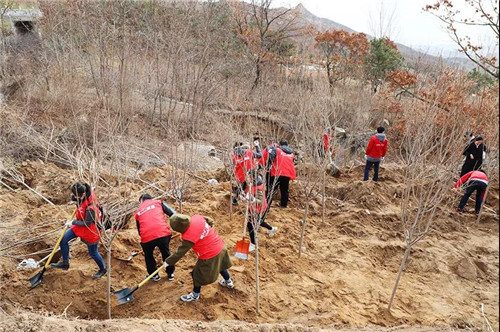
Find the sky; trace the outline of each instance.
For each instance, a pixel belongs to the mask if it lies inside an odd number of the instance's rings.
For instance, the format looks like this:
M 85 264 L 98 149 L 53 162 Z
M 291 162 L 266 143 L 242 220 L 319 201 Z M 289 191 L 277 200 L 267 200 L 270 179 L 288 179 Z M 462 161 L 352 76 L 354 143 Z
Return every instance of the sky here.
M 457 47 L 450 38 L 442 22 L 431 14 L 422 10 L 427 4 L 433 4 L 435 0 L 275 0 L 275 5 L 293 7 L 301 3 L 312 13 L 317 16 L 327 18 L 351 28 L 356 31 L 377 36 L 380 25 L 380 12 L 385 13 L 383 21 L 388 22 L 392 13 L 392 23 L 389 29 L 385 29 L 389 37 L 397 42 L 416 49 L 427 51 L 432 54 L 441 54 L 445 56 L 458 56 Z M 469 29 L 468 33 L 483 40 L 485 35 L 483 30 Z M 462 6 L 461 10 L 467 13 L 467 7 L 458 0 L 454 2 L 458 6 Z

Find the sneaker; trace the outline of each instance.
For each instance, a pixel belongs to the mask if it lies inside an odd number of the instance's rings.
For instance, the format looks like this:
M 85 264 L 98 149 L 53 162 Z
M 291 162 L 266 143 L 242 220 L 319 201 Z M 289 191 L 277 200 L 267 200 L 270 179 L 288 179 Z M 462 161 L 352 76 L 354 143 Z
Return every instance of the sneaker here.
M 230 288 L 230 289 L 234 288 L 234 284 L 232 280 L 232 279 L 227 280 L 223 279 L 222 278 L 219 282 L 220 285 L 224 287 Z
M 183 295 L 180 297 L 182 301 L 187 302 L 193 302 L 198 300 L 200 296 L 199 293 L 197 296 L 195 293 L 191 292 L 191 293 L 184 295 Z
M 270 238 L 274 237 L 274 236 L 278 229 L 277 227 L 272 227 L 271 231 L 270 229 L 269 232 L 269 236 Z
M 160 281 L 161 279 L 161 278 L 158 273 L 156 274 L 150 279 L 156 282 Z M 149 277 L 149 275 L 148 273 L 146 277 Z
M 69 262 L 61 261 L 63 262 L 55 263 L 51 263 L 50 266 L 54 268 L 60 268 L 58 269 L 68 270 L 69 268 Z
M 174 280 L 174 273 L 170 274 L 172 275 L 168 275 L 168 280 L 170 281 Z
M 100 270 L 95 274 L 91 277 L 94 279 L 98 279 L 105 275 L 107 271 L 105 268 L 104 270 Z
M 255 251 L 255 245 L 251 243 L 250 242 L 249 248 L 249 252 Z
M 463 211 L 462 209 L 458 208 L 457 207 L 456 212 L 460 215 L 462 215 Z

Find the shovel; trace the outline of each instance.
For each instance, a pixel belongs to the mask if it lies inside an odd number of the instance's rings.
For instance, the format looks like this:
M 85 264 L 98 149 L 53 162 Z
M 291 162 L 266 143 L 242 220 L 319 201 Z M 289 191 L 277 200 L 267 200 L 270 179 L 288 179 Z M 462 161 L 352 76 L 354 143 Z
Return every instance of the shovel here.
M 52 259 L 52 258 L 57 250 L 62 239 L 68 227 L 66 226 L 65 226 L 62 231 L 49 257 L 48 258 L 46 263 L 41 271 L 29 279 L 27 280 L 29 280 L 31 284 L 30 289 L 32 289 L 38 286 L 43 280 L 43 275 L 45 271 L 49 266 Z M 73 219 L 76 213 L 76 208 L 69 219 L 69 221 Z
M 141 282 L 133 287 L 132 289 L 128 288 L 128 287 L 115 292 L 114 293 L 118 301 L 119 305 L 127 303 L 133 300 L 134 299 L 132 294 L 136 291 L 146 283 L 163 268 L 163 264 L 155 271 L 146 278 Z
M 235 254 L 233 255 L 237 258 L 247 260 L 248 258 L 250 242 L 249 242 L 245 240 L 246 230 L 247 229 L 246 224 L 248 219 L 249 205 L 248 200 L 247 202 L 247 208 L 245 214 L 244 224 L 243 229 L 243 235 L 242 240 L 236 242 Z M 251 185 L 249 191 L 250 193 L 251 187 Z

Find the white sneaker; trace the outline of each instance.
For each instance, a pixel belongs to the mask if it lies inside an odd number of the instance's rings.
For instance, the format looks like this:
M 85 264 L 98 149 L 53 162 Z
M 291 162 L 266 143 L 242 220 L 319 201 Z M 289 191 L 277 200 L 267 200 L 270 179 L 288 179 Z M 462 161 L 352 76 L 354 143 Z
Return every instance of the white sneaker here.
M 199 299 L 199 295 L 200 294 L 196 295 L 192 292 L 191 293 L 184 295 L 181 296 L 181 300 L 185 302 L 193 302 L 198 300 Z
M 274 236 L 278 229 L 277 227 L 272 227 L 271 231 L 270 229 L 269 232 L 269 236 L 270 238 L 274 237 Z
M 225 279 L 221 279 L 219 282 L 220 285 L 225 287 L 232 288 L 230 289 L 234 288 L 234 284 L 232 280 L 233 279 L 229 279 L 227 282 Z
M 249 252 L 255 251 L 255 245 L 251 243 L 250 242 L 249 248 Z

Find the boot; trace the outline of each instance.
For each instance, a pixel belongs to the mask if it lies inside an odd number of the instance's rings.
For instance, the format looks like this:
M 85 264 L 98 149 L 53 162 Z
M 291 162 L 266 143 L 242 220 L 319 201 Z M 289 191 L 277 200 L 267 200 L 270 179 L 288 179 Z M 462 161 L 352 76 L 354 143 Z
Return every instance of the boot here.
M 69 262 L 67 261 L 61 261 L 63 262 L 55 263 L 51 263 L 50 266 L 54 268 L 60 268 L 58 269 L 68 270 L 69 268 Z
M 100 278 L 106 274 L 107 270 L 105 268 L 104 270 L 100 270 L 95 274 L 91 277 L 94 279 L 96 279 Z

